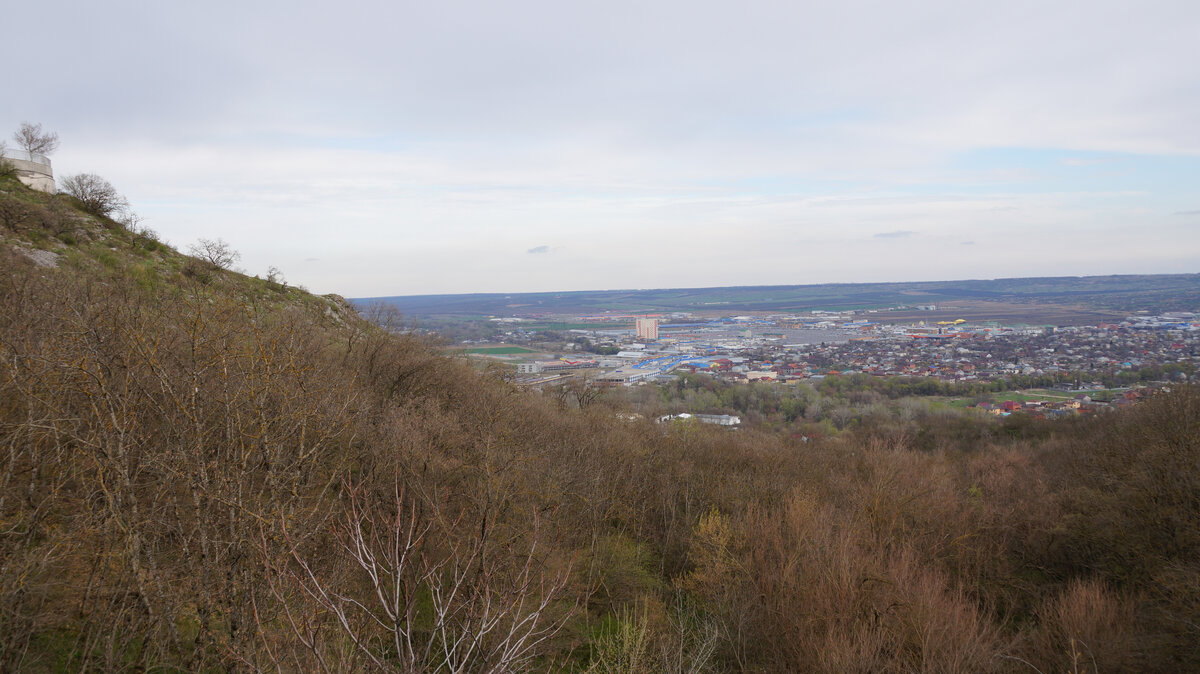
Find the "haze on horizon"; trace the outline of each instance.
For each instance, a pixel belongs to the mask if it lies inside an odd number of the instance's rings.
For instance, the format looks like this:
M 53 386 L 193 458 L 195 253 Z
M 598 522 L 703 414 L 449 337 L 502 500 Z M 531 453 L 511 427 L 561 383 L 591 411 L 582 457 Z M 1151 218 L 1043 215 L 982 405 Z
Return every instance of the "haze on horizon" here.
M 55 174 L 94 172 L 110 180 L 162 236 L 181 248 L 201 237 L 226 239 L 252 274 L 277 265 L 292 283 L 349 296 L 791 284 L 1200 271 L 1200 67 L 1193 54 L 1200 4 L 1190 1 L 1111 2 L 935 2 L 565 3 L 523 0 L 511 3 L 217 2 L 195 4 L 125 2 L 6 6 L 8 68 L 0 131 L 5 138 L 25 119 L 60 133 Z

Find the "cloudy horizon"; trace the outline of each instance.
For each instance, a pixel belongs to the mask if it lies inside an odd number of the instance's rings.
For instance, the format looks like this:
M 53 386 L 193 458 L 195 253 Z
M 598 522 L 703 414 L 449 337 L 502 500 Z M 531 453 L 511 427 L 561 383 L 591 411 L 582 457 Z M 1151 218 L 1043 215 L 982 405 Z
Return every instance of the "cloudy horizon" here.
M 125 2 L 48 9 L 30 4 L 6 10 L 9 26 L 47 26 L 7 32 L 3 41 L 22 66 L 7 73 L 0 131 L 6 137 L 27 119 L 61 135 L 55 175 L 94 172 L 112 181 L 153 229 L 181 249 L 200 238 L 222 238 L 242 253 L 241 266 L 254 275 L 277 266 L 293 284 L 354 297 L 442 293 L 768 285 L 1200 271 L 1200 70 L 1191 54 L 1200 6 L 1190 2 L 837 3 L 508 3 L 217 3 L 198 6 Z

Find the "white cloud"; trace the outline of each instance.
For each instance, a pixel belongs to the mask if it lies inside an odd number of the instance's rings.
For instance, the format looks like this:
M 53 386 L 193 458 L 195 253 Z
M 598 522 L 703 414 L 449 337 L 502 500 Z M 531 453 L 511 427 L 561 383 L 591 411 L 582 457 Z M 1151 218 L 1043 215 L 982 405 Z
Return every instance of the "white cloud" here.
M 310 288 L 363 295 L 485 289 L 501 284 L 506 290 L 841 280 L 936 278 L 960 269 L 1023 268 L 1039 275 L 1069 269 L 1150 271 L 1177 267 L 1200 246 L 1200 234 L 1175 228 L 1169 251 L 1160 246 L 1168 225 L 1144 214 L 1186 210 L 1183 188 L 1048 183 L 1044 169 L 1023 164 L 959 166 L 963 154 L 997 147 L 1075 151 L 1050 163 L 1080 168 L 1111 157 L 1200 157 L 1200 70 L 1190 52 L 1200 7 L 1191 1 L 1061 3 L 1057 2 L 784 3 L 776 2 L 434 3 L 208 3 L 203 6 L 128 1 L 47 9 L 27 3 L 7 10 L 11 25 L 26 25 L 56 11 L 52 50 L 39 32 L 9 31 L 7 48 L 42 54 L 38 68 L 12 68 L 5 90 L 22 93 L 0 115 L 0 129 L 29 118 L 61 133 L 60 172 L 98 172 L 116 184 L 170 241 L 223 237 L 241 249 L 251 271 L 276 263 Z M 555 241 L 555 253 L 532 261 L 516 241 Z M 1124 253 L 1113 260 L 1093 239 Z M 1054 256 L 1036 249 L 1055 241 Z M 964 252 L 964 236 L 980 244 Z

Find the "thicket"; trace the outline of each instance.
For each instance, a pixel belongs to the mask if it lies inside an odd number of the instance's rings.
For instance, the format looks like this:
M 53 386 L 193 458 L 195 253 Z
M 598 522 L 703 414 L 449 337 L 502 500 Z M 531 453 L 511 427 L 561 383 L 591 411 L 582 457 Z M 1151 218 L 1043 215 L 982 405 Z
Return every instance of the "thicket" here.
M 605 403 L 574 409 L 442 356 L 421 340 L 327 314 L 322 303 L 269 304 L 178 273 L 150 285 L 124 267 L 41 269 L 4 245 L 0 281 L 0 670 L 115 670 L 751 672 L 798 671 L 1179 671 L 1200 668 L 1200 393 L 1187 387 L 1105 418 L 1062 423 L 1015 436 L 970 437 L 924 450 L 911 433 L 847 432 L 805 443 L 789 434 L 624 421 Z

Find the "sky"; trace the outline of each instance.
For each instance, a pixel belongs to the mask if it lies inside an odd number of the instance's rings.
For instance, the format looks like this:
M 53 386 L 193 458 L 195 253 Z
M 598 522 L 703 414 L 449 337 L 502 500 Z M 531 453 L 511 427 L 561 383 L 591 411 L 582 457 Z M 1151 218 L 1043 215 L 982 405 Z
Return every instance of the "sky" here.
M 897 281 L 1135 273 L 1200 273 L 1200 3 L 1190 0 L 819 2 L 593 1 L 421 2 L 322 2 L 117 2 L 9 3 L 4 7 L 7 61 L 0 112 L 0 134 L 30 120 L 58 133 L 62 144 L 52 158 L 56 175 L 99 173 L 127 197 L 145 224 L 181 250 L 202 238 L 225 240 L 242 255 L 239 265 L 252 275 L 278 267 L 290 283 L 350 297 L 421 294 Z

